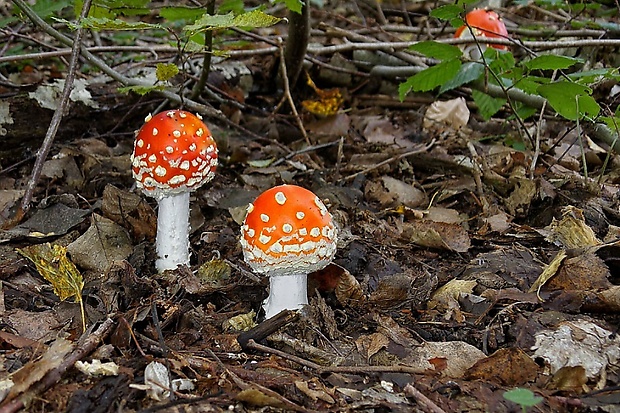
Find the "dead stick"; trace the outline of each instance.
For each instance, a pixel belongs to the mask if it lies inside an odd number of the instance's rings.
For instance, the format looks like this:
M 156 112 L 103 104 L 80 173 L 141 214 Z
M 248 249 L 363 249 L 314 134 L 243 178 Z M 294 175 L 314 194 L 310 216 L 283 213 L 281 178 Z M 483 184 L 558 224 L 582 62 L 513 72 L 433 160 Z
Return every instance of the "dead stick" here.
M 410 156 L 427 151 L 433 147 L 436 141 L 434 138 L 432 141 L 425 146 L 408 152 L 403 153 L 376 164 L 363 170 L 353 174 L 341 179 L 341 180 L 345 181 L 349 181 L 362 174 L 364 174 L 379 168 L 383 166 Z
M 285 60 L 283 57 L 284 55 L 284 51 L 280 41 L 279 45 L 280 51 L 280 66 L 281 74 L 283 81 L 284 89 L 284 93 L 289 103 L 292 112 L 298 124 L 298 126 L 307 144 L 311 146 L 311 143 L 308 136 L 300 116 L 297 110 L 293 99 L 291 94 L 289 81 L 287 71 Z
M 287 409 L 304 413 L 313 413 L 317 411 L 306 408 L 298 405 L 273 390 L 254 382 L 250 383 L 245 381 L 232 371 L 226 367 L 217 355 L 213 351 L 206 347 L 206 352 L 215 360 L 218 365 L 235 383 L 241 390 L 253 389 L 258 390 L 264 394 L 281 402 Z
M 246 346 L 247 348 L 273 354 L 301 365 L 315 370 L 321 373 L 346 373 L 353 374 L 376 373 L 394 373 L 419 374 L 423 373 L 423 369 L 413 367 L 400 365 L 384 366 L 379 366 L 375 365 L 369 366 L 323 366 L 313 362 L 291 354 L 257 343 L 253 340 L 249 340 Z
M 12 227 L 21 221 L 30 208 L 33 195 L 42 171 L 43 165 L 48 155 L 61 122 L 65 110 L 68 104 L 74 81 L 80 55 L 80 51 L 83 33 L 83 29 L 78 26 L 72 48 L 70 63 L 67 75 L 65 81 L 61 98 L 55 111 L 43 142 L 38 152 L 31 176 L 26 186 L 25 192 L 20 205 L 15 215 L 12 219 L 8 220 L 6 224 Z M 85 0 L 81 11 L 80 20 L 86 17 L 90 8 L 91 0 Z M 28 6 L 22 0 L 14 0 L 15 4 L 22 10 Z
M 415 399 L 420 408 L 426 412 L 431 413 L 447 413 L 430 399 L 422 393 L 410 383 L 405 386 L 404 391 L 405 395 Z
M 89 334 L 85 333 L 80 340 L 77 348 L 54 369 L 49 371 L 44 377 L 31 388 L 29 392 L 13 400 L 0 408 L 0 413 L 14 413 L 25 407 L 25 402 L 32 399 L 35 395 L 41 394 L 61 380 L 63 375 L 77 362 L 95 350 L 99 343 L 110 333 L 114 323 L 112 319 L 108 318 L 93 333 Z

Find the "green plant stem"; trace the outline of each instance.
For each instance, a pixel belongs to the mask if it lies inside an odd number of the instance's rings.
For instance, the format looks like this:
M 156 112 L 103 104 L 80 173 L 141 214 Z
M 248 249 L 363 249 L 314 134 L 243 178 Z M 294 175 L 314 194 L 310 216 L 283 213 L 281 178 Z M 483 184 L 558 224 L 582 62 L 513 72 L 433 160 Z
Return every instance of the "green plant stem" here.
M 288 83 L 293 89 L 298 80 L 302 70 L 304 60 L 307 50 L 310 33 L 309 10 L 309 0 L 304 0 L 300 14 L 292 11 L 288 12 L 289 26 L 288 37 L 286 43 L 284 56 L 288 77 Z
M 204 38 L 204 53 L 202 69 L 198 80 L 193 87 L 190 99 L 195 100 L 200 96 L 206 85 L 210 71 L 212 53 L 213 49 L 213 30 L 206 30 Z M 207 4 L 206 11 L 209 15 L 213 15 L 215 11 L 215 0 L 210 0 Z

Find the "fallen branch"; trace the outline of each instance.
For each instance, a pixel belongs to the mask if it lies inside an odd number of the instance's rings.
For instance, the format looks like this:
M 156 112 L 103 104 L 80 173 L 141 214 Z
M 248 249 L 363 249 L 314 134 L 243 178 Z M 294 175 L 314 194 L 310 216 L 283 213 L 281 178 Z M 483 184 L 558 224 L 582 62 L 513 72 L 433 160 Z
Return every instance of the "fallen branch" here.
M 12 219 L 7 220 L 6 226 L 11 227 L 20 222 L 29 210 L 36 185 L 40 177 L 46 159 L 50 151 L 64 113 L 68 104 L 73 85 L 78 64 L 79 53 L 83 34 L 83 29 L 78 27 L 72 49 L 70 62 L 61 97 L 53 116 L 40 149 L 39 150 L 29 179 L 26 185 L 25 192 L 20 205 Z M 90 8 L 91 0 L 85 0 L 81 9 L 80 20 L 86 17 Z M 14 0 L 18 7 L 27 7 L 23 0 Z
M 78 346 L 55 368 L 49 372 L 27 392 L 24 393 L 19 397 L 12 400 L 0 408 L 0 413 L 13 413 L 25 407 L 26 402 L 41 394 L 59 382 L 65 374 L 77 361 L 81 360 L 96 349 L 100 342 L 111 332 L 114 322 L 112 319 L 108 318 L 92 333 L 84 333 L 78 342 Z

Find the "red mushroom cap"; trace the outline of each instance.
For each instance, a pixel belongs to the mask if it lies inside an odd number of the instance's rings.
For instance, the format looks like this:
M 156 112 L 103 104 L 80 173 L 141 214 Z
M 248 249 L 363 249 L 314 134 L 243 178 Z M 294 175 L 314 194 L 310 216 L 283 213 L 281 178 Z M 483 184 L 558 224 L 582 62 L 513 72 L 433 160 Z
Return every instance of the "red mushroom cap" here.
M 333 222 L 332 217 L 323 203 L 315 194 L 310 191 L 295 185 L 281 185 L 263 192 L 248 208 L 248 212 L 241 229 L 241 244 L 246 262 L 258 273 L 274 276 L 307 273 L 321 269 L 330 263 L 336 253 L 337 229 Z
M 475 36 L 494 38 L 509 38 L 508 32 L 505 25 L 498 14 L 493 11 L 482 9 L 476 9 L 468 12 L 465 19 L 467 23 L 472 29 Z M 458 28 L 454 36 L 456 38 L 464 38 L 470 36 L 469 30 L 466 25 L 464 25 Z M 490 45 L 491 47 L 502 50 L 506 50 L 509 48 L 504 45 Z
M 218 150 L 210 132 L 199 116 L 182 110 L 169 110 L 146 118 L 146 122 L 137 133 L 132 156 L 132 171 L 138 185 L 146 194 L 159 199 L 167 195 L 194 190 L 212 179 L 218 162 Z

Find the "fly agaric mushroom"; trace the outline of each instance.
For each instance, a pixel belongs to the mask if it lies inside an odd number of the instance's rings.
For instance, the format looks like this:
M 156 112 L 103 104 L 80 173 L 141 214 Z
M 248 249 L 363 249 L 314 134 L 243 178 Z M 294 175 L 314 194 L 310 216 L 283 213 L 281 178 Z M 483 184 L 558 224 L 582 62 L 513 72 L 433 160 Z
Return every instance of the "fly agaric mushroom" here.
M 508 32 L 504 23 L 496 12 L 483 9 L 475 9 L 466 14 L 465 20 L 468 23 L 458 28 L 454 36 L 456 38 L 475 38 L 479 37 L 498 38 L 509 38 Z M 506 50 L 509 48 L 505 45 L 492 44 L 491 47 L 501 50 Z M 472 48 L 465 48 L 473 57 Z M 487 45 L 481 45 L 483 52 Z M 476 52 L 478 47 L 474 45 Z M 471 30 L 467 26 L 471 28 Z
M 132 157 L 132 172 L 138 186 L 146 195 L 156 198 L 159 207 L 157 228 L 156 249 L 158 256 L 156 263 L 157 270 L 161 272 L 168 269 L 175 269 L 178 265 L 189 264 L 189 208 L 190 192 L 198 188 L 212 179 L 218 162 L 218 150 L 210 132 L 199 116 L 182 110 L 169 110 L 153 116 L 149 115 L 141 129 L 137 132 Z
M 241 244 L 245 260 L 255 272 L 271 277 L 269 295 L 263 305 L 267 320 L 285 309 L 296 310 L 308 304 L 307 291 L 307 274 L 322 269 L 331 262 L 336 252 L 337 228 L 332 221 L 332 217 L 321 200 L 311 191 L 295 185 L 281 185 L 270 189 L 259 195 L 253 203 L 249 204 L 246 217 L 241 228 Z

